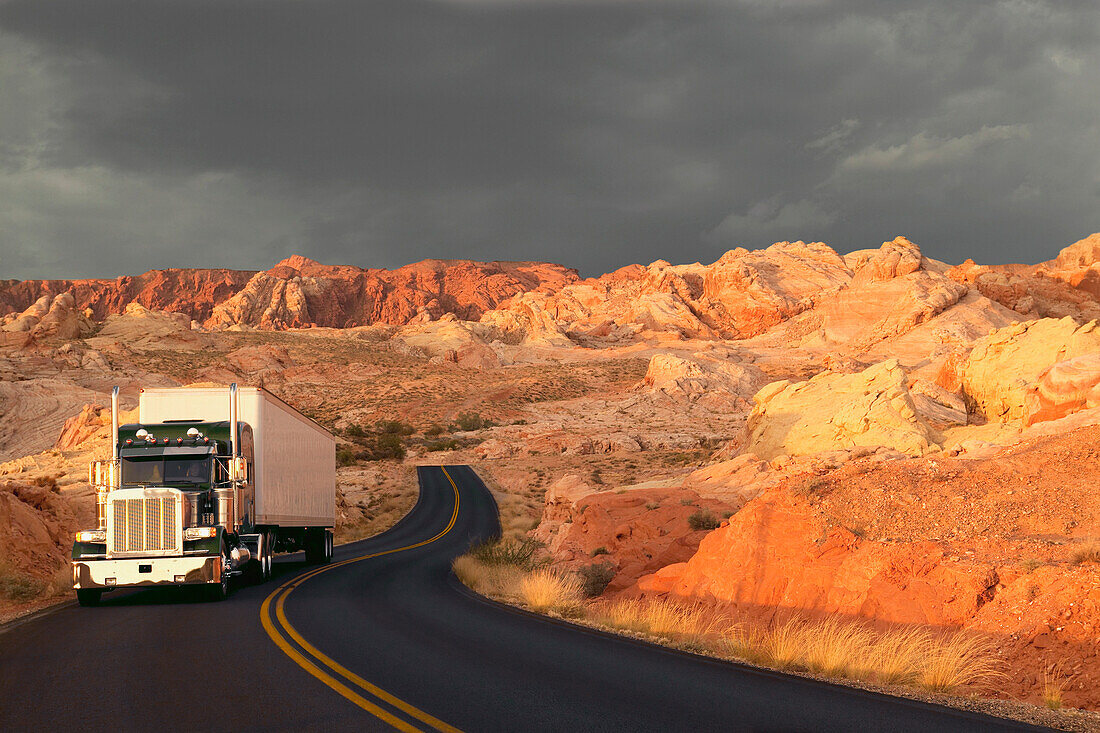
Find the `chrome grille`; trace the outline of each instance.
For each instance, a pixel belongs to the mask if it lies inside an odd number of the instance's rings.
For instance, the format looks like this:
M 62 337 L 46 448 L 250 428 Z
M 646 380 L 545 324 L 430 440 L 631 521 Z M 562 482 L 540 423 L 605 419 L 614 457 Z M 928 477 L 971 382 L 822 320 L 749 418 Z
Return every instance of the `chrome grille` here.
M 113 523 L 111 527 L 113 536 L 111 545 L 113 553 L 126 553 L 156 551 L 177 551 L 180 546 L 179 529 L 177 525 L 177 496 L 166 496 L 112 500 Z

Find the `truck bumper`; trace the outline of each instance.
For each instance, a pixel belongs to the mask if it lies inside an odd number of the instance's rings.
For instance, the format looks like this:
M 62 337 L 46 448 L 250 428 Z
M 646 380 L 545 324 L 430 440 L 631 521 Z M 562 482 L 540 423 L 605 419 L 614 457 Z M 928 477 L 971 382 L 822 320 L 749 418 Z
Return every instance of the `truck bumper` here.
M 110 589 L 122 587 L 203 584 L 221 582 L 221 557 L 200 556 L 190 557 L 176 557 L 135 558 L 102 560 L 72 560 L 74 589 Z

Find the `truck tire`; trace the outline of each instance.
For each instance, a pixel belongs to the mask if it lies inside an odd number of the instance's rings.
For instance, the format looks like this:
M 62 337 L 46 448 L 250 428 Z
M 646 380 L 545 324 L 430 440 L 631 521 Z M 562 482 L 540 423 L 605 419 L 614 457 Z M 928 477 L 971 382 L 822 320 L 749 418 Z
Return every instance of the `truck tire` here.
M 78 602 L 80 606 L 89 607 L 99 605 L 103 591 L 99 589 L 77 589 L 76 593 Z
M 265 582 L 271 579 L 273 575 L 273 567 L 274 547 L 276 535 L 274 530 L 268 530 L 264 536 L 264 545 L 263 560 L 262 581 Z
M 307 528 L 305 535 L 305 549 L 307 564 L 326 564 L 331 561 L 332 553 L 331 535 L 326 528 Z
M 230 591 L 230 576 L 224 571 L 229 565 L 229 558 L 223 540 L 222 549 L 222 570 L 220 582 L 211 583 L 206 586 L 206 592 L 208 600 L 217 602 L 225 600 L 228 596 Z

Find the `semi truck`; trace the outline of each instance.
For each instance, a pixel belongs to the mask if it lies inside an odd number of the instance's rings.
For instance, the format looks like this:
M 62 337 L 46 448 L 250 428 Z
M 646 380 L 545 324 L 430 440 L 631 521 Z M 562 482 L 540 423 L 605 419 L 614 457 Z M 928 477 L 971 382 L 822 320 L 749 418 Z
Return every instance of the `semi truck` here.
M 198 586 L 214 600 L 225 599 L 235 578 L 261 582 L 271 578 L 274 553 L 304 550 L 308 563 L 328 563 L 332 559 L 335 516 L 335 440 L 332 434 L 263 388 L 240 388 L 235 384 L 223 387 L 146 388 L 139 392 L 138 423 L 119 425 L 118 386 L 112 390 L 112 450 L 110 459 L 91 461 L 88 475 L 96 496 L 96 528 L 77 532 L 72 551 L 73 583 L 81 606 L 97 605 L 105 591 L 146 586 Z

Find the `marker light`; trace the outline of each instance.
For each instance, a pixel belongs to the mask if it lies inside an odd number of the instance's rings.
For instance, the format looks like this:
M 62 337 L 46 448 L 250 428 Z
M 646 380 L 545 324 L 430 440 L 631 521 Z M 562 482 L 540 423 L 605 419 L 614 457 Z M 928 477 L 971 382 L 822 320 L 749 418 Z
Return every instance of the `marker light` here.
M 133 439 L 128 438 L 127 440 L 126 438 L 125 444 L 128 446 L 133 444 Z
M 217 536 L 217 527 L 191 527 L 185 529 L 183 533 L 183 539 L 187 541 L 212 538 Z
M 91 530 L 89 531 L 80 531 L 76 533 L 76 542 L 106 542 L 106 530 Z
M 169 440 L 167 437 L 162 440 L 162 444 L 167 445 L 169 441 Z
M 178 445 L 182 445 L 183 443 L 183 439 L 182 437 L 178 437 L 176 441 Z

